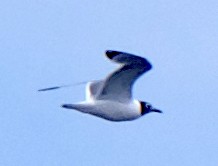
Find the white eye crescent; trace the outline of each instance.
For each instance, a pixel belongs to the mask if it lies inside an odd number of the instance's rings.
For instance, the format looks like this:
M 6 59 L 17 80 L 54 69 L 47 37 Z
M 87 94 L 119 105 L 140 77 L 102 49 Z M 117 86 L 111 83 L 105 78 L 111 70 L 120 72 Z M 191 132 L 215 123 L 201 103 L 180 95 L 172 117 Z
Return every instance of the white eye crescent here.
M 150 109 L 152 109 L 152 107 L 150 103 L 146 103 L 146 107 Z

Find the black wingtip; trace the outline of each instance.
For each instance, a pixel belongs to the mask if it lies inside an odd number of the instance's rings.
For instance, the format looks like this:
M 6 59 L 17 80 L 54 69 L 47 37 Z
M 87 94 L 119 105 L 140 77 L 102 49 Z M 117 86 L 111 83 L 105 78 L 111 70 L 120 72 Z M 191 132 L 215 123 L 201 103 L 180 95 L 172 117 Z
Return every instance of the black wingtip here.
M 62 108 L 71 109 L 73 109 L 72 104 L 65 104 L 61 105 Z
M 40 92 L 44 91 L 55 90 L 60 88 L 62 87 L 55 86 L 57 87 L 53 87 L 41 89 L 37 90 Z
M 62 104 L 61 107 L 63 108 L 67 108 L 66 104 Z
M 112 59 L 116 56 L 120 54 L 122 52 L 110 50 L 107 50 L 106 53 L 107 57 L 111 59 Z

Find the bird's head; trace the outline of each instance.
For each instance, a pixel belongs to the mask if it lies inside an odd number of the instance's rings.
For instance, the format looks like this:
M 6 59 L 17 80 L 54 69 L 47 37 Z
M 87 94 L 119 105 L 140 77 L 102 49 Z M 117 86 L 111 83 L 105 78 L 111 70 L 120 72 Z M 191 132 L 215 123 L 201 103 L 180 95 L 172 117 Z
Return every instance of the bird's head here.
M 162 113 L 162 111 L 153 107 L 152 106 L 150 103 L 141 101 L 140 103 L 141 105 L 141 115 L 142 115 L 152 112 Z

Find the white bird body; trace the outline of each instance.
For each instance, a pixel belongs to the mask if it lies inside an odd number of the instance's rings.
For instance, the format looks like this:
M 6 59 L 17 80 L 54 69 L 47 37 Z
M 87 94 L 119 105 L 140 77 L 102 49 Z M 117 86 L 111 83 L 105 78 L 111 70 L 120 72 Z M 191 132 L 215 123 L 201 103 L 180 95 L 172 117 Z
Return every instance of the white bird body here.
M 107 100 L 95 100 L 91 101 L 86 101 L 75 104 L 68 104 L 67 106 L 72 109 L 75 109 L 81 112 L 90 114 L 112 121 L 116 121 L 133 120 L 138 118 L 141 116 L 140 105 L 139 101 L 135 100 L 132 101 L 134 102 L 127 103 L 123 103 Z
M 81 102 L 76 104 L 63 104 L 62 107 L 69 109 L 74 109 L 84 113 L 87 113 L 102 118 L 112 121 L 127 121 L 136 119 L 147 113 L 152 112 L 156 112 L 161 113 L 161 111 L 152 107 L 149 103 L 136 100 L 132 98 L 132 87 L 135 81 L 143 74 L 148 71 L 152 68 L 151 64 L 144 58 L 134 55 L 127 53 L 115 51 L 106 51 L 107 57 L 113 61 L 122 64 L 120 68 L 116 70 L 112 73 L 103 80 L 94 81 L 87 84 L 86 89 L 86 101 Z

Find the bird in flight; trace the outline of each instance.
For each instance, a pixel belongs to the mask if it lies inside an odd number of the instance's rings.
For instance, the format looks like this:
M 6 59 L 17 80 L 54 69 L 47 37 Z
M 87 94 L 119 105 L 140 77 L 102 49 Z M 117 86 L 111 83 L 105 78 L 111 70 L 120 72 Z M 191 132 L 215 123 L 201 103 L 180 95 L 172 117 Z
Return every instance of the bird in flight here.
M 110 74 L 104 79 L 101 80 L 88 82 L 86 86 L 86 100 L 78 103 L 72 104 L 63 104 L 62 106 L 63 108 L 72 109 L 85 113 L 93 115 L 98 117 L 112 121 L 129 121 L 134 120 L 146 114 L 153 112 L 162 113 L 162 111 L 153 107 L 150 103 L 133 99 L 132 94 L 132 88 L 135 81 L 143 74 L 151 69 L 152 65 L 144 58 L 128 53 L 116 51 L 108 50 L 105 55 L 111 60 L 122 65 L 122 66 Z M 39 90 L 39 91 L 43 91 L 57 89 L 60 87 L 52 87 Z

